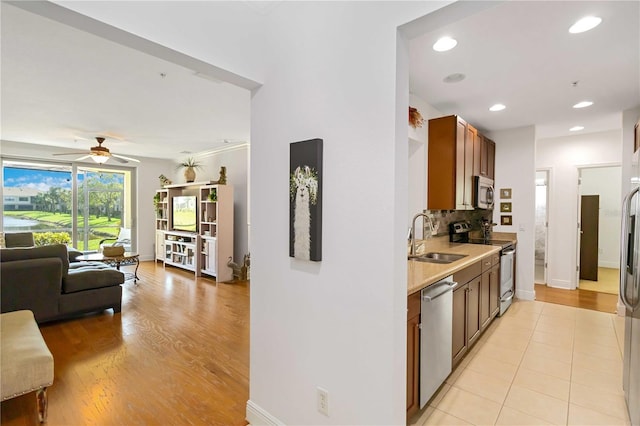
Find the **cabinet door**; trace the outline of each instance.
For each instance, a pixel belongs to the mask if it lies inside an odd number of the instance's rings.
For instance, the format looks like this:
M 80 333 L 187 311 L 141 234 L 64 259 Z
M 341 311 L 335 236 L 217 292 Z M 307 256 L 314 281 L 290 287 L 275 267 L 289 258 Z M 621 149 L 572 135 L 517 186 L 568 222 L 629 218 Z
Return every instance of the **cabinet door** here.
M 466 136 L 465 136 L 464 159 L 464 169 L 462 187 L 463 185 L 463 201 L 461 209 L 473 209 L 473 173 L 474 151 L 474 147 L 476 143 L 477 135 L 477 130 L 470 125 L 467 124 Z M 457 182 L 459 185 L 460 181 Z
M 156 231 L 155 250 L 155 260 L 164 260 L 165 254 L 165 239 L 164 232 L 160 231 Z
M 465 122 L 460 119 L 457 120 L 456 140 L 455 174 L 455 181 L 454 185 L 455 189 L 455 209 L 466 209 L 465 204 L 466 200 L 465 195 L 465 143 L 467 139 L 467 126 Z
M 486 139 L 481 133 L 477 133 L 474 145 L 473 158 L 473 175 L 484 175 L 483 170 L 483 165 L 482 161 L 484 157 L 484 150 L 486 146 Z
M 217 270 L 216 266 L 217 262 L 216 244 L 216 240 L 212 239 L 207 239 L 207 262 L 206 269 L 210 272 L 215 274 Z
M 500 269 L 499 265 L 495 265 L 489 272 L 489 300 L 490 314 L 493 318 L 499 311 L 499 300 L 500 296 L 499 292 L 500 288 Z
M 480 333 L 480 291 L 481 277 L 477 277 L 468 283 L 468 293 L 467 307 L 468 311 L 467 326 L 467 343 L 468 347 L 471 347 L 473 343 Z
M 420 337 L 420 329 L 419 327 L 420 315 L 408 319 L 407 324 L 407 412 L 407 418 L 419 410 L 419 385 Z
M 455 366 L 462 358 L 466 352 L 467 348 L 467 296 L 468 284 L 460 285 L 453 291 L 453 306 L 452 329 L 452 366 Z
M 479 152 L 480 156 L 480 160 L 479 175 L 486 177 L 488 177 L 489 164 L 488 151 L 489 141 L 486 137 L 481 137 L 481 144 Z
M 487 177 L 491 179 L 495 179 L 495 143 L 489 139 L 487 142 Z
M 483 273 L 481 277 L 480 292 L 480 321 L 481 329 L 484 329 L 489 323 L 491 319 L 491 312 L 490 299 L 491 295 L 490 288 L 490 276 L 491 272 L 490 270 Z

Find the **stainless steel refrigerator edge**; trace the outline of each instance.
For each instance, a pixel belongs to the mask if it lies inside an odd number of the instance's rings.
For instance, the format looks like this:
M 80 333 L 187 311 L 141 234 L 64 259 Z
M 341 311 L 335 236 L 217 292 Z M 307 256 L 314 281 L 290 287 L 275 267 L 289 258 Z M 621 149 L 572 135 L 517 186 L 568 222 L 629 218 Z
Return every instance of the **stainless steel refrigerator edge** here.
M 624 199 L 623 204 L 621 247 L 620 284 L 620 296 L 625 306 L 625 327 L 623 385 L 627 407 L 632 425 L 640 425 L 640 272 L 639 267 L 640 237 L 640 223 L 638 223 L 640 211 L 640 166 L 639 162 L 640 150 L 635 150 L 632 160 L 631 185 L 631 190 Z M 636 124 L 635 134 L 637 139 L 639 130 Z

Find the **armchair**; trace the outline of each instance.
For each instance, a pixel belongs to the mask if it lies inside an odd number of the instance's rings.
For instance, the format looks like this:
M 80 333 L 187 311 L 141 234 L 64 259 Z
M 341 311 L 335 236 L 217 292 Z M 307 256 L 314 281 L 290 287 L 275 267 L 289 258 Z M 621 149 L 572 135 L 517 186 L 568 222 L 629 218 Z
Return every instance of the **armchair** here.
M 131 252 L 131 229 L 127 228 L 120 228 L 119 235 L 115 238 L 106 238 L 100 241 L 99 246 L 99 251 L 102 253 L 104 246 L 108 245 L 115 246 L 124 246 L 126 252 Z M 110 244 L 103 244 L 107 241 L 115 241 Z

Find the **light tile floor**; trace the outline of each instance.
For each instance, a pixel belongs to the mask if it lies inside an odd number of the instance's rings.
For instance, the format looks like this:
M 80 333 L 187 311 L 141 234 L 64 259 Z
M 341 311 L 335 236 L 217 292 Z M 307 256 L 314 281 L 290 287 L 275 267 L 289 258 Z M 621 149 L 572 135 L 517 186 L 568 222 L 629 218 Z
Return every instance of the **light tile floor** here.
M 516 301 L 503 317 L 495 319 L 466 357 L 460 363 L 426 407 L 408 422 L 412 425 L 599 425 L 630 425 L 622 388 L 622 361 L 624 318 L 610 314 L 543 302 Z

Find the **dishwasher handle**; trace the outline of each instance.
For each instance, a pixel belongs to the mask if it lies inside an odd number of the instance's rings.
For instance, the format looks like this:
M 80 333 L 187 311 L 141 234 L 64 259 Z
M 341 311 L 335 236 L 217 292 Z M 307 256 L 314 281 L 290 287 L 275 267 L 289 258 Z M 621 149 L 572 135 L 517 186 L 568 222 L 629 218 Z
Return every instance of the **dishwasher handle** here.
M 457 282 L 449 281 L 444 281 L 438 283 L 433 286 L 429 287 L 428 290 L 424 291 L 422 296 L 423 300 L 429 302 L 433 301 L 443 295 L 453 290 L 454 287 L 457 286 Z

